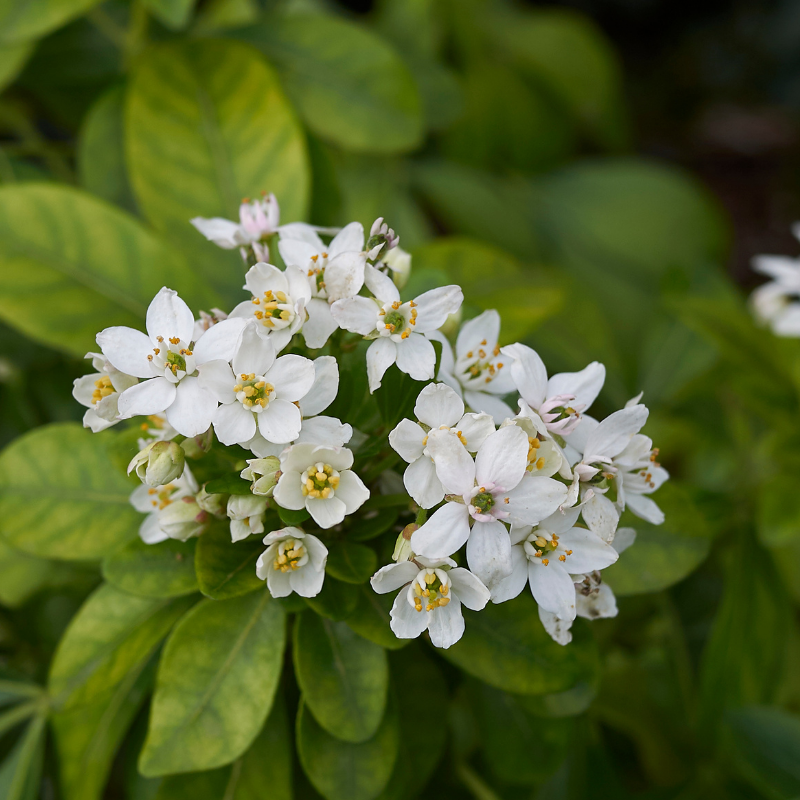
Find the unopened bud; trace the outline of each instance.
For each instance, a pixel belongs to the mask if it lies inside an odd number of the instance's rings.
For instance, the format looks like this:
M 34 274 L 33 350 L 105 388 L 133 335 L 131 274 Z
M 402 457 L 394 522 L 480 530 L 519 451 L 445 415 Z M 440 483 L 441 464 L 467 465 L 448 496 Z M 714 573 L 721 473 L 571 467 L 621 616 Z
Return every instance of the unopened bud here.
M 159 526 L 170 538 L 183 541 L 201 534 L 207 525 L 209 516 L 207 512 L 200 508 L 194 497 L 185 497 L 170 504 L 157 513 Z
M 462 317 L 461 308 L 459 308 L 456 312 L 449 314 L 443 325 L 441 326 L 440 331 L 446 336 L 454 335 L 460 326 Z
M 210 427 L 205 433 L 192 437 L 184 439 L 181 444 L 187 457 L 194 459 L 198 459 L 210 450 L 213 442 L 213 434 Z
M 373 264 L 377 262 L 381 256 L 386 256 L 388 252 L 397 246 L 399 238 L 391 228 L 384 222 L 382 217 L 378 217 L 373 224 L 370 230 L 370 236 L 366 244 L 367 258 Z
M 414 555 L 410 543 L 411 536 L 420 526 L 416 523 L 411 523 L 405 527 L 397 539 L 392 557 L 395 562 L 404 562 L 413 559 Z
M 183 474 L 185 462 L 185 454 L 183 448 L 175 442 L 167 441 L 157 441 L 148 445 L 135 456 L 128 466 L 128 474 L 134 470 L 141 481 L 151 486 L 160 486 L 168 484 Z
M 252 459 L 247 461 L 248 466 L 239 475 L 244 479 L 252 482 L 251 490 L 253 494 L 266 497 L 271 496 L 280 476 L 280 460 L 275 456 L 269 456 L 264 458 Z
M 411 255 L 406 251 L 399 247 L 395 247 L 384 254 L 383 260 L 392 272 L 392 278 L 398 289 L 402 290 L 408 282 L 411 271 Z
M 196 502 L 201 509 L 215 516 L 221 517 L 226 515 L 226 506 L 228 495 L 216 493 L 212 494 L 208 493 L 204 485 L 196 497 Z

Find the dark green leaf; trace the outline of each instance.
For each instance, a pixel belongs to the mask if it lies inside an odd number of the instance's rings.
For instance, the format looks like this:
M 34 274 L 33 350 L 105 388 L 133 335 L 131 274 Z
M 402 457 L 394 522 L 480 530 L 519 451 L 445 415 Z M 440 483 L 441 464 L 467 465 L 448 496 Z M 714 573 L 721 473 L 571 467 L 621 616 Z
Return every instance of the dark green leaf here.
M 170 539 L 156 544 L 147 544 L 137 538 L 105 558 L 102 564 L 102 575 L 107 582 L 127 592 L 145 597 L 172 597 L 190 594 L 199 590 L 194 565 L 197 539 L 184 542 Z
M 365 583 L 375 573 L 377 566 L 377 556 L 374 550 L 368 547 L 354 542 L 343 541 L 337 543 L 329 552 L 326 567 L 326 571 L 337 579 L 349 583 Z
M 5 45 L 0 48 L 0 92 L 16 78 L 33 50 L 34 43 L 30 41 L 9 45 Z
M 347 530 L 347 539 L 354 541 L 365 541 L 373 539 L 389 530 L 396 524 L 399 514 L 395 509 L 386 509 L 380 511 L 373 505 L 370 509 Z
M 305 521 L 310 518 L 310 515 L 306 509 L 293 510 L 276 507 L 281 520 L 286 526 L 293 527 L 300 526 Z
M 363 585 L 360 589 L 357 605 L 353 613 L 347 617 L 347 624 L 359 635 L 386 649 L 394 650 L 403 648 L 409 643 L 409 639 L 398 639 L 390 629 L 390 611 L 394 598 L 392 594 L 378 595 L 369 586 Z
M 205 484 L 206 491 L 210 494 L 224 494 L 247 495 L 251 494 L 251 483 L 241 478 L 239 474 L 231 474 L 212 479 Z
M 15 0 L 0 0 L 0 43 L 4 47 L 10 44 L 30 40 L 41 36 L 63 25 L 72 19 L 86 12 L 101 0 L 29 0 L 21 4 Z
M 143 0 L 143 5 L 163 24 L 167 27 L 174 30 L 179 30 L 185 27 L 190 20 L 196 0 Z
M 321 592 L 314 597 L 305 598 L 305 602 L 318 614 L 329 619 L 340 621 L 348 618 L 355 611 L 359 597 L 359 587 L 336 580 L 331 575 L 326 575 Z
M 207 596 L 216 600 L 223 600 L 235 597 L 264 588 L 265 584 L 256 574 L 256 563 L 258 558 L 266 549 L 261 541 L 261 537 L 249 537 L 243 541 L 232 543 L 229 525 L 222 523 L 213 526 L 200 537 L 196 551 L 194 564 L 200 589 Z
M 24 734 L 0 766 L 0 796 L 5 800 L 35 800 L 39 797 L 41 776 L 44 760 L 45 731 L 47 718 L 45 714 L 41 714 L 32 720 Z

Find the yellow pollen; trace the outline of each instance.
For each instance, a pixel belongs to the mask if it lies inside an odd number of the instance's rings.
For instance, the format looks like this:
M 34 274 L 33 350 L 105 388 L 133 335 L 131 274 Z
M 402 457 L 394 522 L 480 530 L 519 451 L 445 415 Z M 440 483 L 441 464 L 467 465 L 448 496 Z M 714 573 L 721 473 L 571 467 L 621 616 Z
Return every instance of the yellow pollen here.
M 149 362 L 153 360 L 153 356 L 148 354 L 147 358 Z
M 400 302 L 398 301 L 394 301 L 392 304 L 392 309 L 394 310 L 398 310 L 400 307 Z
M 549 564 L 549 560 L 547 559 L 542 559 L 542 563 L 544 566 L 548 566 Z
M 286 303 L 287 301 L 287 297 L 285 293 L 281 291 L 276 291 L 275 295 L 278 299 L 278 301 L 282 303 Z
M 535 467 L 536 465 L 536 469 L 540 470 L 544 467 L 545 463 L 545 459 L 541 456 L 536 462 Z
M 410 301 L 409 306 L 413 309 L 417 307 L 417 305 L 414 301 Z
M 573 551 L 571 550 L 566 550 L 566 555 L 572 555 Z
M 169 341 L 170 341 L 171 344 L 176 345 L 180 342 L 180 339 L 176 337 L 171 337 Z
M 487 345 L 487 341 L 488 340 L 484 339 L 481 342 L 482 347 Z
M 163 343 L 164 339 L 162 336 L 158 336 L 157 339 L 157 340 L 159 343 Z
M 316 263 L 317 262 L 319 257 L 318 254 L 316 254 L 311 256 L 311 260 Z M 313 273 L 308 273 L 311 274 Z
M 563 554 L 559 556 L 559 561 L 564 562 L 566 561 L 566 555 L 563 555 Z
M 406 339 L 410 336 L 410 332 L 409 330 L 405 330 L 401 335 L 401 339 L 405 340 Z

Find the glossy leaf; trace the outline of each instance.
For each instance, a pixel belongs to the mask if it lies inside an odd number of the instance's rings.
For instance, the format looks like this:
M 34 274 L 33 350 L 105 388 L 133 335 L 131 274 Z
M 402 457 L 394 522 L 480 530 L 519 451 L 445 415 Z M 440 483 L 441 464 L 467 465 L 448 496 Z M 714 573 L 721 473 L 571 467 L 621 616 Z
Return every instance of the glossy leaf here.
M 124 591 L 144 597 L 162 598 L 186 595 L 198 591 L 198 585 L 195 573 L 195 558 L 196 538 L 185 542 L 170 539 L 156 544 L 146 544 L 138 537 L 105 558 L 102 565 L 102 575 L 107 582 Z
M 108 326 L 125 325 L 142 329 L 147 306 L 169 275 L 170 284 L 180 287 L 182 297 L 192 304 L 214 298 L 193 279 L 185 261 L 133 218 L 82 191 L 64 186 L 40 184 L 20 184 L 0 187 L 0 268 L 4 277 L 0 290 L 0 318 L 36 341 L 81 357 L 89 350 L 96 350 L 95 334 Z M 58 298 L 43 314 L 41 297 Z
M 144 0 L 145 7 L 163 24 L 167 27 L 174 30 L 179 30 L 185 27 L 190 20 L 196 0 Z
M 235 597 L 264 588 L 265 584 L 256 574 L 256 561 L 266 548 L 261 541 L 262 536 L 253 536 L 233 544 L 228 523 L 214 525 L 200 537 L 195 555 L 194 565 L 200 589 L 206 596 L 216 600 L 223 600 Z
M 142 516 L 130 506 L 128 498 L 133 487 L 123 473 L 108 467 L 113 433 L 98 437 L 75 423 L 59 423 L 39 428 L 14 441 L 0 455 L 0 531 L 11 546 L 37 556 L 70 560 L 95 559 L 103 556 L 137 535 Z
M 305 602 L 319 615 L 335 621 L 340 621 L 348 618 L 355 610 L 358 603 L 359 590 L 356 586 L 336 580 L 331 575 L 326 575 L 321 592 L 314 597 L 305 598 Z
M 326 571 L 337 579 L 349 583 L 365 583 L 375 572 L 377 568 L 377 556 L 374 550 L 358 543 L 345 541 L 338 544 L 330 550 L 326 567 Z
M 304 771 L 315 788 L 328 800 L 373 800 L 388 784 L 397 755 L 399 734 L 396 713 L 391 706 L 376 734 L 367 741 L 357 744 L 346 742 L 331 736 L 317 723 L 305 704 L 301 704 L 298 713 L 296 728 L 298 754 Z
M 264 591 L 225 601 L 202 600 L 177 626 L 167 642 L 160 662 L 147 739 L 139 761 L 140 771 L 147 777 L 213 768 L 232 762 L 251 745 L 269 713 L 280 676 L 285 638 L 285 619 L 283 611 Z
M 295 674 L 307 707 L 321 726 L 329 733 L 339 739 L 355 743 L 366 741 L 374 735 L 383 718 L 387 700 L 388 666 L 385 652 L 381 647 L 358 636 L 344 623 L 327 620 L 310 611 L 298 617 L 294 633 L 294 654 Z
M 10 607 L 16 607 L 22 604 L 47 584 L 55 574 L 58 567 L 55 562 L 35 557 L 8 546 L 4 541 L 0 539 L 0 604 Z
M 390 628 L 390 610 L 395 597 L 391 594 L 379 595 L 374 592 L 370 586 L 362 585 L 355 610 L 347 617 L 346 624 L 360 636 L 386 649 L 395 650 L 405 647 L 410 640 L 397 638 Z

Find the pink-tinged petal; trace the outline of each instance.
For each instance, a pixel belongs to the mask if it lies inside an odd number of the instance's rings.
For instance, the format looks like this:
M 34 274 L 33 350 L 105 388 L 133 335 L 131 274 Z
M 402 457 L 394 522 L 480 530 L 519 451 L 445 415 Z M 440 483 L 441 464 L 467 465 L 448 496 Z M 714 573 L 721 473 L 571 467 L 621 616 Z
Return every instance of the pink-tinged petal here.
M 313 519 L 322 529 L 328 529 L 342 522 L 346 513 L 346 506 L 344 502 L 337 497 L 327 499 L 306 497 L 305 506 Z
M 350 470 L 341 471 L 339 485 L 335 491 L 335 496 L 344 502 L 346 507 L 345 514 L 351 514 L 363 505 L 370 496 L 370 492 L 357 474 Z
M 513 360 L 510 368 L 512 376 L 521 396 L 533 408 L 537 410 L 546 398 L 547 390 L 547 371 L 541 358 L 534 350 L 524 344 L 515 344 L 501 348 L 502 353 Z
M 188 437 L 193 437 L 203 433 L 210 427 L 212 417 L 218 406 L 217 401 L 212 394 L 204 389 L 196 377 L 186 377 L 178 385 L 175 400 L 166 410 L 167 422 L 182 435 Z
M 164 412 L 174 401 L 176 396 L 176 387 L 165 378 L 159 377 L 147 380 L 132 387 L 121 394 L 118 401 L 119 414 L 122 419 L 138 416 L 145 416 Z
M 208 362 L 200 367 L 198 377 L 201 386 L 211 393 L 220 403 L 233 403 L 236 398 L 232 388 L 235 384 L 235 378 L 230 366 L 225 360 L 215 360 Z
M 433 609 L 429 615 L 428 631 L 433 645 L 443 649 L 447 649 L 460 640 L 463 635 L 465 627 L 460 603 L 457 597 L 451 596 L 450 603 L 445 606 Z
M 416 423 L 408 419 L 402 419 L 389 435 L 389 444 L 407 463 L 412 463 L 421 457 L 424 447 L 422 443 L 426 436 L 425 431 Z
M 329 301 L 334 302 L 340 299 L 352 297 L 356 295 L 364 284 L 366 263 L 366 255 L 361 252 L 344 252 L 330 259 L 324 272 L 325 288 Z
M 567 497 L 567 486 L 553 479 L 526 475 L 512 492 L 508 493 L 509 503 L 504 506 L 510 516 L 508 520 L 520 525 L 533 525 L 550 516 L 563 504 Z
M 311 349 L 317 349 L 324 346 L 333 332 L 339 327 L 332 315 L 328 302 L 319 298 L 312 297 L 306 307 L 309 316 L 302 328 L 302 333 L 307 347 Z
M 213 360 L 221 360 L 230 362 L 234 355 L 242 331 L 246 324 L 246 320 L 241 318 L 233 318 L 220 321 L 212 326 L 201 335 L 194 346 L 193 351 L 196 363 L 200 365 Z
M 238 346 L 233 358 L 232 365 L 235 375 L 248 374 L 264 375 L 273 364 L 275 360 L 275 346 L 269 337 L 259 335 L 257 325 L 247 325 L 242 331 L 238 342 Z
M 453 589 L 461 602 L 468 608 L 475 611 L 481 611 L 490 600 L 490 592 L 480 579 L 464 568 L 457 567 L 452 569 L 449 574 Z
M 290 585 L 295 593 L 303 597 L 313 597 L 319 594 L 322 588 L 325 578 L 325 574 L 324 570 L 316 570 L 308 563 L 297 570 L 288 573 Z
M 587 458 L 598 456 L 612 458 L 622 452 L 629 443 L 633 435 L 637 434 L 646 422 L 649 413 L 647 408 L 643 405 L 636 405 L 613 413 L 603 420 L 589 436 L 586 442 L 584 454 Z
M 426 448 L 426 453 L 433 459 L 438 477 L 447 492 L 462 495 L 471 492 L 475 485 L 475 463 L 466 449 L 454 433 L 447 431 L 430 431 Z
M 333 259 L 342 253 L 354 251 L 359 252 L 364 249 L 364 240 L 365 236 L 363 227 L 360 222 L 351 222 L 343 228 L 331 241 L 327 251 L 329 255 L 329 259 Z
M 116 369 L 126 374 L 141 378 L 147 378 L 152 377 L 153 371 L 147 356 L 152 355 L 154 346 L 149 337 L 143 333 L 128 327 L 118 326 L 105 329 L 97 335 L 96 340 L 104 355 Z
M 425 333 L 436 330 L 442 326 L 449 315 L 458 311 L 463 301 L 463 293 L 460 287 L 455 284 L 427 291 L 415 299 L 417 314 L 415 329 L 420 333 Z
M 176 291 L 163 287 L 151 302 L 148 308 L 146 318 L 146 329 L 151 340 L 155 340 L 159 335 L 167 339 L 176 337 L 185 342 L 190 342 L 194 327 L 194 316 L 188 306 L 178 295 Z
M 265 409 L 257 415 L 259 432 L 266 440 L 279 444 L 291 442 L 299 436 L 302 423 L 300 411 L 297 406 L 286 400 L 276 399 L 271 401 Z
M 378 307 L 374 300 L 364 297 L 357 296 L 350 298 L 338 300 L 331 307 L 331 313 L 338 326 L 346 330 L 366 336 L 372 333 L 376 330 L 378 318 Z
M 381 385 L 382 379 L 387 369 L 395 362 L 397 355 L 397 349 L 394 342 L 390 338 L 382 337 L 375 340 L 370 346 L 367 351 L 367 369 L 370 393 L 376 391 Z
M 574 528 L 559 536 L 559 549 L 573 551 L 567 556 L 564 566 L 573 574 L 581 574 L 604 569 L 617 561 L 618 557 L 616 550 L 591 531 L 584 528 Z
M 478 485 L 490 485 L 501 488 L 508 493 L 515 488 L 526 473 L 527 457 L 529 447 L 528 438 L 523 429 L 515 425 L 511 425 L 498 430 L 486 439 L 478 450 L 475 461 L 475 477 Z
M 464 416 L 464 404 L 462 400 L 454 390 L 445 384 L 428 384 L 420 393 L 415 404 L 414 411 L 418 419 L 431 428 L 438 428 L 442 425 L 453 427 Z
M 499 425 L 507 419 L 514 417 L 514 412 L 509 405 L 499 398 L 486 393 L 468 390 L 464 392 L 464 398 L 467 405 L 475 412 L 488 414 L 492 417 L 495 424 Z
M 437 475 L 433 461 L 428 457 L 423 455 L 408 466 L 404 473 L 403 479 L 404 485 L 409 494 L 421 508 L 429 509 L 441 502 L 445 494 L 444 489 Z
M 400 294 L 392 279 L 372 266 L 368 264 L 365 267 L 364 279 L 368 289 L 382 304 L 400 301 Z
M 501 603 L 517 597 L 523 590 L 528 580 L 528 561 L 521 546 L 511 546 L 511 554 L 512 570 L 510 574 L 498 582 L 491 591 L 491 598 L 493 603 Z
M 304 417 L 315 416 L 325 410 L 333 401 L 338 393 L 339 381 L 339 373 L 338 364 L 334 356 L 322 356 L 314 360 L 315 377 L 311 388 L 302 399 L 301 408 Z
M 289 510 L 299 510 L 305 507 L 305 498 L 302 492 L 300 476 L 300 472 L 292 470 L 283 472 L 274 491 L 274 500 L 282 507 Z
M 310 359 L 298 355 L 290 354 L 278 358 L 269 370 L 264 374 L 266 381 L 275 387 L 277 397 L 290 402 L 299 401 L 308 393 L 314 384 L 316 375 L 314 365 Z
M 591 498 L 585 501 L 582 507 L 582 515 L 590 530 L 606 542 L 612 542 L 619 520 L 619 511 L 614 504 L 603 494 L 595 493 Z
M 542 608 L 553 613 L 566 620 L 574 620 L 576 613 L 575 586 L 570 574 L 556 561 L 551 560 L 547 566 L 533 562 L 529 562 L 529 578 L 531 590 L 535 600 Z
M 508 532 L 502 523 L 496 520 L 489 522 L 477 522 L 473 525 L 467 545 L 466 555 L 470 570 L 488 588 L 492 590 L 506 577 L 511 574 L 513 567 L 511 556 L 511 544 Z
M 465 356 L 467 352 L 478 349 L 484 340 L 492 350 L 499 338 L 500 324 L 500 314 L 494 309 L 485 311 L 478 316 L 462 324 L 456 342 L 456 353 L 459 358 Z
M 412 534 L 411 544 L 413 552 L 428 558 L 442 558 L 447 557 L 459 550 L 468 540 L 470 534 L 468 510 L 464 504 L 449 502 L 436 511 L 425 524 Z
M 572 624 L 572 620 L 567 620 L 561 619 L 555 614 L 539 606 L 538 610 L 540 619 L 546 631 L 556 643 L 563 645 L 569 644 L 572 640 L 571 628 Z
M 581 371 L 573 373 L 561 373 L 553 376 L 548 380 L 547 391 L 548 398 L 558 395 L 571 395 L 576 398 L 573 404 L 582 405 L 584 409 L 588 409 L 597 397 L 604 384 L 606 371 L 604 365 L 596 361 L 591 363 Z
M 402 639 L 410 639 L 417 638 L 428 626 L 430 614 L 424 610 L 417 612 L 414 607 L 408 602 L 406 590 L 401 589 L 394 601 L 390 613 L 390 626 L 396 637 Z
M 419 572 L 419 568 L 413 562 L 405 561 L 406 562 L 395 563 L 384 566 L 373 575 L 370 581 L 373 590 L 379 594 L 385 594 L 389 592 L 394 591 L 411 582 Z
M 253 412 L 244 408 L 239 402 L 223 405 L 217 408 L 212 417 L 212 422 L 216 436 L 221 443 L 228 446 L 249 441 L 256 433 L 256 424 Z
M 420 334 L 412 333 L 406 338 L 396 342 L 396 351 L 397 365 L 400 370 L 416 380 L 429 380 L 434 377 L 436 356 L 434 348 L 430 341 Z

